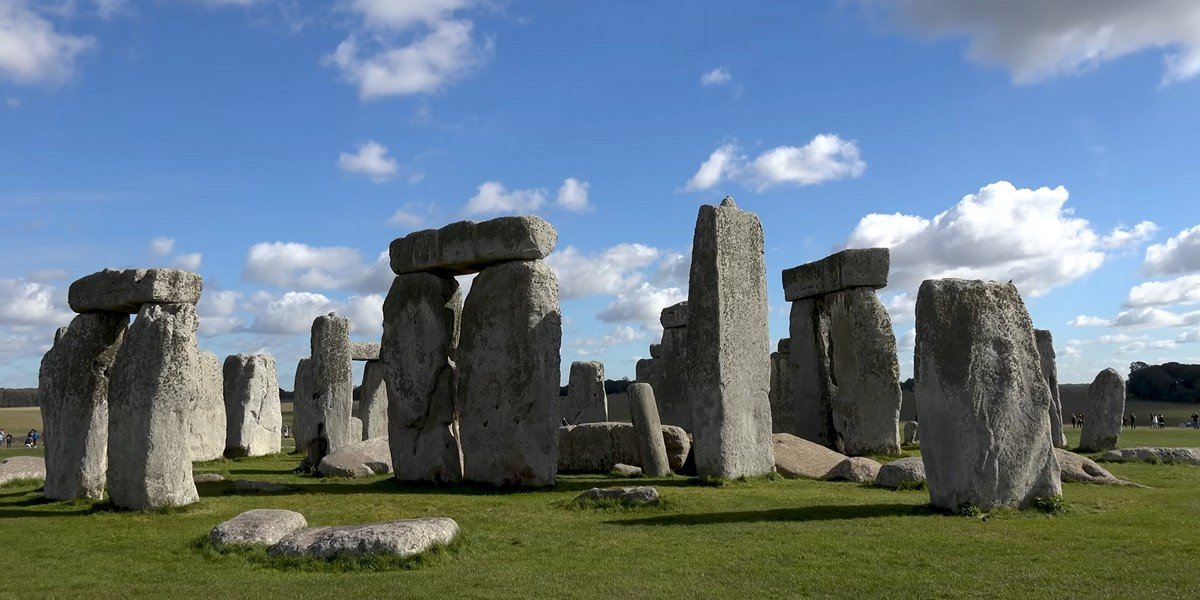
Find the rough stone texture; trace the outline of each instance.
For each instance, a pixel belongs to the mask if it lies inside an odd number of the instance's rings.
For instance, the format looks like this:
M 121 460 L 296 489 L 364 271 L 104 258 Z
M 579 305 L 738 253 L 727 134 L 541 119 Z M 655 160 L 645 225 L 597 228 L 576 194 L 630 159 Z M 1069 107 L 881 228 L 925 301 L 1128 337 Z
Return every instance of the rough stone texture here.
M 663 354 L 663 348 L 661 343 L 651 343 L 649 346 L 649 351 L 652 359 L 662 358 Z
M 557 232 L 547 221 L 535 216 L 507 216 L 482 222 L 464 221 L 450 224 L 442 228 L 418 231 L 393 241 L 390 246 L 391 269 L 398 275 L 417 272 L 428 272 L 446 275 L 459 275 L 479 272 L 488 267 L 510 261 L 527 261 L 543 259 L 552 252 L 557 241 Z
M 926 482 L 926 475 L 924 463 L 921 457 L 907 457 L 882 465 L 875 477 L 875 481 L 878 486 L 892 489 L 918 487 Z
M 193 475 L 193 480 L 195 484 L 201 484 L 218 483 L 226 481 L 225 477 L 217 473 L 199 473 Z
M 47 463 L 42 457 L 28 456 L 15 456 L 0 460 L 0 486 L 19 480 L 47 480 Z
M 919 443 L 919 424 L 915 421 L 904 421 L 902 424 L 902 445 L 911 445 Z
M 47 475 L 44 491 L 46 497 L 55 500 L 83 498 L 99 499 L 103 497 L 106 477 L 108 426 L 108 394 L 112 366 L 129 321 L 128 315 L 115 313 L 94 313 L 76 316 L 64 334 L 45 355 L 40 366 L 38 398 L 45 436 L 53 442 L 45 448 Z
M 233 490 L 241 492 L 264 493 L 277 493 L 289 491 L 289 487 L 278 483 L 256 480 L 249 480 L 239 479 L 233 481 Z
M 684 327 L 675 327 L 664 330 L 661 342 L 663 357 L 657 361 L 655 376 L 658 381 L 646 381 L 654 388 L 662 422 L 666 424 L 679 426 L 687 430 L 691 427 L 693 407 L 690 398 L 688 378 L 687 345 L 688 328 Z
M 271 546 L 287 535 L 304 528 L 308 525 L 304 516 L 297 512 L 279 509 L 253 509 L 244 512 L 218 525 L 211 530 L 209 538 L 213 545 L 218 547 L 256 545 Z
M 756 214 L 729 207 L 701 206 L 696 223 L 689 283 L 687 357 L 690 395 L 693 407 L 692 429 L 697 473 L 702 477 L 728 479 L 766 474 L 773 471 L 770 404 L 768 396 L 770 376 L 766 286 L 762 227 Z
M 792 371 L 790 353 L 773 352 L 770 356 L 770 367 L 771 365 L 769 396 L 771 411 L 773 433 L 792 433 L 795 424 L 794 405 L 791 388 L 791 377 Z
M 865 457 L 848 457 L 836 466 L 825 475 L 824 479 L 832 481 L 848 481 L 860 483 L 874 482 L 881 467 L 880 463 Z
M 314 391 L 312 377 L 312 362 L 310 358 L 304 358 L 299 361 L 295 374 L 293 400 L 293 429 L 292 434 L 295 441 L 296 452 L 303 452 L 308 446 L 316 435 L 319 418 Z
M 364 371 L 356 417 L 362 422 L 363 440 L 388 436 L 388 400 L 385 382 L 385 370 L 382 362 L 375 360 L 370 360 L 364 366 Z
M 1055 449 L 1055 453 L 1061 469 L 1061 477 L 1063 482 L 1073 482 L 1136 487 L 1145 487 L 1132 482 L 1120 479 L 1116 477 L 1091 459 L 1063 449 Z
M 350 425 L 350 436 L 351 444 L 364 440 L 364 426 L 362 420 L 356 417 L 351 417 L 349 421 Z
M 615 464 L 621 463 L 641 466 L 641 454 L 638 444 L 637 434 L 632 423 L 608 422 L 566 426 L 558 428 L 558 472 L 580 472 L 603 473 L 609 472 Z M 691 450 L 691 443 L 687 433 L 681 428 L 662 424 L 661 428 L 669 469 L 677 471 L 683 469 Z
M 1099 373 L 1089 387 L 1087 393 L 1087 407 L 1080 439 L 1079 449 L 1083 452 L 1100 452 L 1115 449 L 1121 430 L 1125 404 L 1126 388 L 1124 379 L 1115 369 L 1107 368 Z
M 625 477 L 638 477 L 643 475 L 643 470 L 641 467 L 629 465 L 623 463 L 619 463 L 614 466 L 610 474 L 614 476 Z
M 608 488 L 592 488 L 576 496 L 574 501 L 581 503 L 614 500 L 624 505 L 631 506 L 639 506 L 657 503 L 660 499 L 656 487 L 644 486 L 638 487 Z
M 456 358 L 463 296 L 454 277 L 420 273 L 396 276 L 385 302 L 381 359 L 384 367 L 388 401 L 388 434 L 396 480 L 404 481 L 426 481 L 452 483 L 462 480 L 463 459 L 457 423 Z
M 871 248 L 867 249 L 847 249 L 820 260 L 808 263 L 789 269 L 785 269 L 782 273 L 785 300 L 791 302 L 852 288 L 861 287 L 875 289 L 887 286 L 890 264 L 890 251 L 886 248 Z
M 356 438 L 351 430 L 350 421 L 353 410 L 353 386 L 350 347 L 350 323 L 348 318 L 332 313 L 315 318 L 311 332 L 311 361 L 310 365 L 316 416 L 312 435 L 316 434 L 316 423 L 324 423 L 330 451 L 334 450 L 344 445 L 361 440 L 361 434 Z
M 632 422 L 641 459 L 640 464 L 644 473 L 652 477 L 661 477 L 671 473 L 664 437 L 653 390 L 650 385 L 643 383 L 634 383 L 627 388 Z
M 187 505 L 197 501 L 198 497 L 192 477 L 191 462 L 186 443 L 190 413 L 203 378 L 196 340 L 197 318 L 192 304 L 145 304 L 128 330 L 113 364 L 109 390 L 109 412 L 107 489 L 112 503 L 117 507 L 135 510 Z
M 327 455 L 320 462 L 317 469 L 322 475 L 333 477 L 363 477 L 378 474 L 392 473 L 393 463 L 388 437 L 384 436 L 343 446 Z
M 1107 462 L 1157 462 L 1195 465 L 1200 465 L 1200 448 L 1173 448 L 1151 447 L 1138 447 L 1111 450 L 1101 455 L 1097 460 Z
M 1063 428 L 1063 419 L 1059 387 L 1057 375 L 1056 356 L 1053 345 L 1053 338 L 1051 332 L 1047 330 L 1035 329 L 1034 331 L 1043 375 L 1051 392 L 1051 402 L 1049 410 L 1052 443 L 1057 448 L 1065 448 L 1067 444 Z
M 571 364 L 570 369 L 568 392 L 566 397 L 560 397 L 560 415 L 570 424 L 608 422 L 608 404 L 604 387 L 605 379 L 603 363 L 598 361 L 578 361 Z
M 280 452 L 282 422 L 281 409 L 275 359 L 268 355 L 253 355 L 239 354 L 226 358 L 223 369 L 224 377 L 224 398 L 227 421 L 227 434 L 225 456 L 230 457 L 262 456 Z
M 377 343 L 355 342 L 350 342 L 350 353 L 352 361 L 374 361 L 379 360 L 380 354 L 381 344 Z
M 664 308 L 660 313 L 660 323 L 664 329 L 687 327 L 689 318 L 688 303 L 684 301 Z
M 156 269 L 107 269 L 84 277 L 72 283 L 69 288 L 68 301 L 71 309 L 78 313 L 101 311 L 131 314 L 138 313 L 141 306 L 149 303 L 166 304 L 171 303 L 196 304 L 201 297 L 202 279 L 198 274 L 176 269 L 160 268 Z
M 791 433 L 810 441 L 831 448 L 836 447 L 837 435 L 833 425 L 831 400 L 836 390 L 832 377 L 829 341 L 830 315 L 823 298 L 810 298 L 791 303 L 790 334 L 791 345 L 790 362 L 791 372 L 790 376 L 794 423 Z
M 830 335 L 832 371 L 836 389 L 831 402 L 832 417 L 840 448 L 846 455 L 899 454 L 898 423 L 902 400 L 895 337 L 886 308 L 870 288 L 856 288 L 833 293 L 827 297 L 830 314 Z
M 1014 285 L 956 279 L 926 280 L 920 287 L 916 307 L 915 379 L 922 438 L 922 451 L 932 505 L 953 511 L 965 505 L 988 509 L 1004 506 L 1028 508 L 1035 498 L 1061 495 L 1060 468 L 1051 447 L 1049 418 L 1050 390 L 1043 379 L 1030 317 Z
M 57 344 L 66 334 L 69 328 L 69 327 L 64 326 L 57 328 L 54 338 L 54 343 Z
M 329 527 L 316 527 L 301 530 L 288 535 L 268 549 L 268 556 L 308 556 L 326 558 L 380 554 L 403 557 L 414 556 L 437 546 L 450 545 L 458 536 L 459 526 L 453 519 L 442 517 L 423 518 L 370 524 Z
M 504 263 L 484 269 L 475 279 L 462 311 L 462 334 L 458 351 L 457 387 L 465 480 L 499 485 L 553 486 L 557 467 L 558 398 L 560 375 L 561 316 L 556 275 L 543 260 Z
M 776 472 L 785 477 L 804 477 L 818 479 L 824 478 L 828 473 L 847 458 L 845 455 L 805 439 L 786 433 L 777 433 L 772 436 Z
M 196 398 L 190 413 L 187 444 L 191 461 L 196 462 L 215 460 L 222 457 L 226 449 L 227 429 L 227 419 L 223 389 L 223 376 L 222 367 L 216 355 L 211 352 L 199 352 L 201 375 L 200 393 Z

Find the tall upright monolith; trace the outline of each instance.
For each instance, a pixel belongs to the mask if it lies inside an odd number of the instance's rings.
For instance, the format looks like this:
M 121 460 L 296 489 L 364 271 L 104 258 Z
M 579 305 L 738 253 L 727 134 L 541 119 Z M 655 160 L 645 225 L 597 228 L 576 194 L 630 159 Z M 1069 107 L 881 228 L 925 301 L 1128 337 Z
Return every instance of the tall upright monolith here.
M 1101 452 L 1115 449 L 1121 431 L 1126 397 L 1126 388 L 1124 379 L 1115 369 L 1107 368 L 1100 372 L 1089 386 L 1087 392 L 1087 406 L 1080 441 L 1080 450 L 1084 452 Z
M 353 382 L 349 319 L 333 313 L 315 318 L 311 332 L 311 383 L 317 422 L 324 424 L 331 452 L 343 446 L 362 439 L 353 439 L 350 425 L 353 409 Z
M 1035 334 L 1043 375 L 1051 392 L 1051 402 L 1049 411 L 1052 443 L 1058 448 L 1066 448 L 1067 442 L 1063 428 L 1063 419 L 1060 394 L 1057 375 L 1056 356 L 1053 344 L 1052 333 L 1047 330 L 1035 329 Z

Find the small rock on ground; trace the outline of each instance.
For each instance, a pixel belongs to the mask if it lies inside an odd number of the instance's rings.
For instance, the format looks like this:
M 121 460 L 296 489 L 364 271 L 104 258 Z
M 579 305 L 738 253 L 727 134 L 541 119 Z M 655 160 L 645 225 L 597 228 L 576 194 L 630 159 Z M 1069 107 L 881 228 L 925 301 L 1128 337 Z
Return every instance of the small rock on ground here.
M 271 493 L 287 491 L 290 487 L 280 484 L 271 482 L 254 480 L 239 480 L 233 482 L 234 489 L 238 491 L 259 492 Z
M 923 460 L 919 457 L 907 457 L 882 465 L 874 480 L 878 486 L 894 489 L 903 487 L 917 486 L 926 482 L 926 475 Z
M 634 466 L 621 463 L 617 463 L 612 470 L 612 475 L 626 477 L 637 477 L 643 475 L 643 471 L 641 467 Z
M 638 487 L 606 488 L 593 488 L 582 493 L 575 497 L 574 501 L 581 503 L 590 501 L 615 500 L 622 504 L 629 506 L 637 506 L 651 504 L 658 502 L 659 496 L 657 488 L 649 486 L 640 486 Z
M 1135 483 L 1117 478 L 1091 459 L 1081 455 L 1061 449 L 1055 448 L 1055 453 L 1060 466 L 1062 482 L 1069 482 L 1067 481 L 1107 485 L 1118 485 L 1136 487 L 1146 487 Z
M 300 513 L 288 510 L 276 509 L 253 509 L 244 512 L 220 524 L 211 530 L 209 540 L 218 547 L 229 545 L 258 545 L 269 546 L 276 543 L 285 536 L 308 526 L 307 521 Z
M 1103 462 L 1162 462 L 1195 465 L 1200 465 L 1200 448 L 1135 447 L 1111 450 L 1101 455 L 1097 460 Z
M 216 483 L 226 481 L 225 477 L 216 473 L 199 473 L 193 475 L 193 480 L 195 484 Z
M 848 481 L 860 483 L 874 482 L 881 468 L 881 464 L 869 458 L 863 457 L 848 457 L 827 473 L 823 479 L 831 481 Z

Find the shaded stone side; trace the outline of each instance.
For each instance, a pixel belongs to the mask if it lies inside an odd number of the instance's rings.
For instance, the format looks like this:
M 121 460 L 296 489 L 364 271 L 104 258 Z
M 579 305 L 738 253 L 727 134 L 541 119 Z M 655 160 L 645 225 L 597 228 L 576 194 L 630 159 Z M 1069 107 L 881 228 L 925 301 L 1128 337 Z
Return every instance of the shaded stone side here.
M 331 313 L 314 319 L 311 332 L 311 359 L 312 389 L 318 424 L 323 422 L 331 451 L 351 442 L 362 441 L 353 437 L 350 426 L 353 409 L 353 385 L 352 362 L 350 350 L 350 323 L 348 318 Z
M 820 260 L 808 263 L 783 271 L 782 275 L 785 299 L 790 302 L 818 296 L 856 287 L 881 288 L 887 285 L 890 266 L 890 250 L 886 248 L 868 248 L 843 250 Z
M 388 408 L 388 402 L 386 388 L 384 380 L 384 368 L 382 362 L 373 359 L 364 365 L 363 380 L 360 393 L 360 398 L 356 414 L 363 424 L 363 440 L 387 436 L 388 432 L 387 420 Z
M 1051 402 L 1049 411 L 1052 442 L 1056 448 L 1066 448 L 1067 442 L 1063 428 L 1063 419 L 1059 387 L 1057 375 L 1056 356 L 1053 345 L 1053 338 L 1051 332 L 1047 330 L 1035 329 L 1035 334 L 1043 375 L 1051 392 Z
M 693 421 L 693 409 L 690 397 L 688 378 L 688 352 L 687 345 L 688 327 L 665 328 L 662 337 L 662 357 L 658 363 L 657 382 L 649 382 L 654 388 L 661 419 L 664 424 L 679 426 L 689 431 Z
M 1087 406 L 1080 438 L 1080 450 L 1084 452 L 1101 452 L 1115 449 L 1121 430 L 1125 404 L 1126 389 L 1124 379 L 1115 369 L 1107 368 L 1098 374 L 1087 390 Z
M 770 391 L 769 395 L 771 407 L 773 433 L 789 433 L 793 431 L 795 423 L 793 394 L 791 388 L 791 379 L 792 371 L 790 353 L 790 344 L 786 344 L 787 352 L 782 351 L 785 347 L 785 337 L 780 343 L 780 351 L 775 352 L 770 355 L 771 370 Z
M 899 454 L 898 425 L 902 399 L 895 339 L 890 319 L 883 304 L 870 288 L 857 288 L 833 293 L 826 297 L 830 315 L 830 338 L 832 372 L 835 389 L 831 402 L 832 417 L 841 452 L 850 456 L 885 454 Z
M 523 215 L 497 218 L 482 222 L 465 221 L 453 223 L 440 228 L 418 231 L 393 241 L 389 249 L 391 269 L 397 274 L 429 272 L 445 275 L 455 275 L 475 273 L 489 266 L 511 261 L 539 260 L 546 257 L 554 248 L 557 241 L 557 232 L 547 221 L 535 216 Z
M 608 406 L 606 393 L 604 387 L 604 364 L 597 361 L 578 361 L 572 363 L 570 369 L 568 392 L 567 396 L 560 399 L 560 416 L 570 424 L 601 422 L 608 422 Z
M 277 453 L 281 450 L 281 436 L 282 420 L 275 359 L 265 354 L 255 355 L 239 354 L 227 357 L 224 363 L 224 399 L 227 416 L 227 439 L 225 453 L 226 457 L 262 456 Z
M 107 269 L 84 277 L 72 283 L 68 292 L 68 302 L 72 310 L 78 313 L 101 311 L 109 312 L 138 313 L 141 305 L 151 303 L 178 303 L 195 304 L 200 300 L 202 289 L 202 279 L 197 274 L 177 269 L 158 268 L 154 269 Z
M 829 340 L 830 316 L 823 298 L 810 298 L 791 303 L 790 338 L 791 343 L 790 364 L 791 371 L 790 376 L 794 424 L 790 432 L 799 437 L 832 449 L 837 448 L 837 436 L 832 417 L 832 397 L 837 392 L 832 376 Z
M 222 368 L 217 356 L 211 352 L 199 352 L 201 375 L 200 392 L 192 408 L 189 420 L 188 449 L 192 461 L 197 462 L 214 460 L 222 457 L 226 448 L 227 421 L 223 391 L 223 377 Z
M 312 362 L 310 358 L 304 358 L 299 360 L 295 373 L 293 392 L 293 436 L 297 452 L 303 452 L 315 437 L 319 419 L 312 379 Z

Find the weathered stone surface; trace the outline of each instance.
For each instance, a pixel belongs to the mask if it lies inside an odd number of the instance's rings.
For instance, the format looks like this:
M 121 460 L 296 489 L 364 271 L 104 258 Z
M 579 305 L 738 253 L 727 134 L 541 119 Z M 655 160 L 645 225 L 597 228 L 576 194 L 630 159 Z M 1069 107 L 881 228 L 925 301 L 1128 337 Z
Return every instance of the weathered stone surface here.
M 233 490 L 240 492 L 263 493 L 277 493 L 289 491 L 291 488 L 285 485 L 267 481 L 238 479 L 233 481 Z
M 576 496 L 574 501 L 581 503 L 614 500 L 624 505 L 631 506 L 639 506 L 657 503 L 660 499 L 656 487 L 644 486 L 638 487 L 608 488 L 592 488 Z
M 779 474 L 789 478 L 802 477 L 818 479 L 823 478 L 847 457 L 840 453 L 805 439 L 786 433 L 777 433 L 772 435 L 775 467 Z
M 475 279 L 462 311 L 462 335 L 458 351 L 457 387 L 465 479 L 498 485 L 543 486 L 554 485 L 557 462 L 558 397 L 560 374 L 561 317 L 556 275 L 544 261 L 510 262 L 484 269 Z
M 384 436 L 346 445 L 330 453 L 321 460 L 317 470 L 323 475 L 333 477 L 362 477 L 380 474 L 392 473 L 393 463 L 388 437 Z
M 926 475 L 924 463 L 921 457 L 905 457 L 881 466 L 876 476 L 875 481 L 877 486 L 893 489 L 919 487 L 926 483 Z
M 331 313 L 314 319 L 311 333 L 311 379 L 317 420 L 314 424 L 314 435 L 316 423 L 324 423 L 331 451 L 349 443 L 361 441 L 361 435 L 355 439 L 349 422 L 353 411 L 353 380 L 350 349 L 350 321 L 345 317 Z
M 1050 390 L 1051 396 L 1051 402 L 1049 410 L 1052 443 L 1057 448 L 1065 448 L 1067 444 L 1063 428 L 1063 418 L 1057 374 L 1056 357 L 1053 345 L 1053 338 L 1051 332 L 1047 330 L 1035 329 L 1034 331 L 1043 375 Z
M 890 266 L 890 252 L 888 248 L 870 248 L 868 249 L 847 249 L 820 260 L 800 265 L 782 272 L 785 300 L 791 302 L 857 287 L 876 289 L 887 285 Z
M 351 417 L 349 421 L 350 429 L 349 439 L 353 441 L 349 442 L 351 444 L 363 441 L 364 437 L 363 430 L 364 432 L 364 426 L 362 420 L 356 417 Z
M 1125 404 L 1126 389 L 1124 379 L 1115 369 L 1107 368 L 1099 373 L 1089 387 L 1087 393 L 1087 409 L 1085 413 L 1079 448 L 1084 452 L 1100 452 L 1115 449 L 1121 430 Z
M 684 327 L 688 326 L 689 314 L 687 300 L 664 308 L 660 313 L 660 323 L 664 329 Z
M 362 422 L 363 439 L 371 439 L 388 436 L 388 401 L 385 380 L 385 370 L 382 361 L 370 360 L 364 366 L 364 371 L 356 417 Z
M 860 483 L 874 482 L 881 467 L 880 463 L 865 457 L 848 457 L 836 466 L 825 475 L 824 479 L 832 481 L 848 481 Z
M 771 408 L 772 426 L 773 433 L 792 433 L 795 424 L 794 407 L 791 386 L 791 377 L 792 371 L 790 353 L 773 352 L 770 356 L 770 362 L 771 370 L 770 377 L 769 399 Z
M 225 477 L 217 473 L 198 473 L 193 475 L 193 482 L 196 484 L 201 484 L 218 483 L 226 481 Z
M 777 352 L 781 354 L 790 354 L 791 350 L 791 338 L 780 338 L 777 343 Z
M 226 449 L 227 429 L 227 419 L 223 389 L 223 376 L 222 367 L 216 355 L 211 352 L 199 352 L 201 378 L 200 383 L 200 392 L 196 397 L 189 416 L 187 444 L 191 461 L 196 462 L 215 460 L 222 457 Z
M 164 304 L 171 303 L 196 304 L 200 299 L 202 288 L 202 278 L 197 274 L 176 269 L 158 268 L 154 269 L 107 269 L 84 277 L 72 283 L 68 293 L 68 302 L 72 310 L 78 313 L 101 311 L 131 314 L 137 313 L 142 305 L 151 303 Z
M 915 421 L 904 421 L 902 424 L 902 445 L 911 445 L 919 443 L 919 424 Z
M 47 472 L 44 494 L 53 501 L 86 498 L 99 499 L 103 497 L 106 477 L 108 428 L 108 395 L 112 366 L 129 321 L 128 316 L 122 313 L 93 313 L 76 316 L 65 333 L 45 355 L 40 367 L 38 400 L 45 434 L 52 442 L 44 449 Z
M 640 464 L 644 473 L 652 477 L 661 477 L 671 473 L 664 437 L 653 390 L 647 383 L 633 383 L 627 390 L 630 406 L 631 418 L 641 459 Z
M 696 223 L 689 283 L 687 357 L 690 395 L 693 406 L 692 431 L 697 472 L 700 476 L 725 479 L 766 474 L 773 471 L 770 406 L 768 397 L 770 376 L 765 271 L 762 228 L 756 214 L 727 207 L 701 206 Z
M 791 346 L 790 361 L 791 371 L 790 378 L 794 419 L 794 426 L 790 431 L 802 438 L 829 448 L 837 446 L 837 434 L 833 423 L 831 402 L 837 388 L 832 378 L 829 341 L 830 319 L 829 311 L 823 298 L 810 298 L 791 303 L 790 334 Z
M 661 358 L 663 355 L 663 349 L 661 343 L 651 343 L 649 346 L 649 351 L 652 358 Z
M 830 317 L 830 336 L 832 373 L 837 386 L 831 402 L 833 422 L 840 448 L 846 455 L 899 454 L 898 423 L 902 399 L 895 339 L 890 319 L 884 306 L 871 289 L 856 288 L 827 295 Z
M 357 342 L 350 342 L 350 353 L 352 361 L 374 361 L 379 360 L 381 344 L 377 343 Z
M 61 340 L 63 336 L 65 336 L 69 328 L 68 326 L 64 326 L 57 328 L 54 337 L 54 343 L 57 344 Z
M 1063 482 L 1073 482 L 1136 487 L 1145 487 L 1126 480 L 1119 479 L 1091 459 L 1063 449 L 1056 448 L 1055 453 L 1061 469 L 1061 478 Z
M 390 247 L 391 268 L 395 274 L 430 272 L 445 275 L 459 275 L 479 272 L 487 267 L 510 261 L 527 261 L 543 259 L 552 252 L 557 241 L 557 233 L 553 226 L 539 217 L 526 215 L 502 217 L 481 222 L 465 221 L 453 223 L 442 228 L 418 231 L 393 241 Z
M 598 361 L 579 361 L 571 363 L 568 391 L 567 397 L 560 397 L 560 415 L 570 424 L 602 422 L 608 421 L 608 404 L 604 386 L 605 380 L 603 363 Z
M 1111 450 L 1101 455 L 1098 460 L 1104 462 L 1136 462 L 1169 463 L 1195 465 L 1200 465 L 1200 448 L 1174 448 L 1152 447 L 1136 447 Z
M 47 480 L 47 464 L 43 458 L 31 456 L 15 456 L 0 460 L 0 486 L 19 480 Z
M 239 354 L 227 357 L 224 363 L 224 398 L 227 421 L 227 435 L 225 455 L 229 457 L 263 456 L 280 452 L 282 422 L 281 409 L 275 359 L 266 354 L 254 355 Z
M 687 430 L 691 427 L 693 409 L 688 380 L 687 343 L 688 328 L 684 327 L 676 327 L 664 330 L 661 342 L 663 357 L 657 360 L 655 376 L 657 381 L 646 381 L 653 386 L 659 410 L 660 418 L 664 424 L 675 425 Z
M 254 545 L 269 546 L 274 544 L 284 537 L 307 526 L 307 521 L 300 513 L 288 510 L 276 509 L 253 509 L 244 512 L 218 525 L 211 530 L 209 538 L 213 545 L 218 547 L 243 545 Z
M 965 505 L 988 509 L 1004 506 L 1028 508 L 1035 498 L 1061 495 L 1060 468 L 1051 447 L 1049 416 L 1050 393 L 1042 374 L 1029 314 L 1014 285 L 956 279 L 926 280 L 920 287 L 916 307 L 915 375 L 921 427 L 923 458 L 932 505 L 953 511 Z
M 293 430 L 292 434 L 295 441 L 296 452 L 304 452 L 316 435 L 320 414 L 317 407 L 312 378 L 312 362 L 310 358 L 304 358 L 299 361 L 295 374 L 293 400 Z
M 619 463 L 614 466 L 610 474 L 614 476 L 625 477 L 638 477 L 643 475 L 643 470 L 641 467 L 629 465 L 623 463 Z
M 381 359 L 384 367 L 388 401 L 388 427 L 392 461 L 396 480 L 454 483 L 462 479 L 463 460 L 456 416 L 457 404 L 456 359 L 463 296 L 454 277 L 420 273 L 396 276 L 385 302 Z
M 558 472 L 580 472 L 607 473 L 615 464 L 622 463 L 638 466 L 642 465 L 636 430 L 632 424 L 620 422 L 608 422 L 566 426 L 558 428 Z M 678 426 L 660 425 L 670 470 L 682 470 L 691 450 L 691 443 L 687 433 Z
M 308 556 L 326 558 L 380 554 L 404 557 L 417 555 L 434 547 L 448 545 L 456 539 L 459 533 L 459 526 L 453 519 L 442 517 L 423 518 L 370 524 L 329 527 L 315 527 L 301 530 L 288 535 L 268 549 L 268 556 Z
M 192 304 L 145 304 L 128 330 L 115 358 L 109 390 L 109 415 L 107 488 L 112 503 L 121 508 L 138 510 L 190 504 L 198 500 L 186 441 L 190 411 L 200 390 L 202 375 L 196 340 L 197 318 Z

